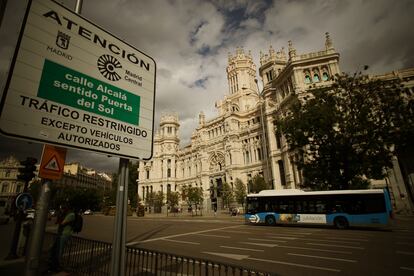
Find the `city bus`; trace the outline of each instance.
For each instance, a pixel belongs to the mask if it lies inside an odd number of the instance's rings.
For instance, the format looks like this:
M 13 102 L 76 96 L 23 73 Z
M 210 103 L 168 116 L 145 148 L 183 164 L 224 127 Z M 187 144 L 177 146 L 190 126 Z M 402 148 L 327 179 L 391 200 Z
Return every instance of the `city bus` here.
M 339 229 L 343 229 L 353 226 L 388 226 L 393 215 L 390 198 L 387 190 L 383 189 L 357 190 L 317 191 L 305 191 L 293 189 L 289 190 L 264 190 L 256 194 L 250 194 L 246 196 L 245 218 L 246 222 L 256 224 L 276 225 L 277 224 L 302 224 L 325 225 L 332 225 Z

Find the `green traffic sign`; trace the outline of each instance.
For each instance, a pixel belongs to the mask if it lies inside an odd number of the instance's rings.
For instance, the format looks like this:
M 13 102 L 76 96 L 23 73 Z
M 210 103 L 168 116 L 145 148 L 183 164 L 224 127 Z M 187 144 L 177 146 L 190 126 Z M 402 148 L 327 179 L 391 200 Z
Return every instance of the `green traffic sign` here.
M 139 126 L 140 96 L 136 95 L 107 83 L 101 81 L 82 73 L 71 69 L 46 59 L 44 63 L 43 69 L 37 96 L 41 98 L 50 100 L 97 114 Z

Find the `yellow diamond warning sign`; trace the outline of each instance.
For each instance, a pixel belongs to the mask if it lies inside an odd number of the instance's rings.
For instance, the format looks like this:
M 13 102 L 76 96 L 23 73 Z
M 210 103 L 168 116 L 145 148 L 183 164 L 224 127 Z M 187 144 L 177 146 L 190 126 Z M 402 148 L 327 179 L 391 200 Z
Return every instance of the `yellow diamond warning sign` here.
M 45 145 L 43 149 L 42 158 L 39 170 L 39 177 L 49 179 L 56 180 L 62 178 L 66 154 L 66 150 L 67 149 L 49 145 Z

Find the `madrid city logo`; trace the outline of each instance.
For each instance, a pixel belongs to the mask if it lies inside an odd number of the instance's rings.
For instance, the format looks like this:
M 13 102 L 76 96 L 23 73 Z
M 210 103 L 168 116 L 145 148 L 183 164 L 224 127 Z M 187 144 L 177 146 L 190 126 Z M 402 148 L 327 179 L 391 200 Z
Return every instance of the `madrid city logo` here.
M 117 81 L 121 79 L 121 77 L 116 71 L 116 69 L 122 68 L 121 64 L 117 59 L 110 55 L 105 54 L 101 56 L 98 59 L 97 63 L 98 69 L 103 76 L 109 80 L 113 81 Z
M 70 36 L 60 31 L 58 31 L 58 34 L 56 38 L 56 45 L 61 48 L 66 50 L 67 48 L 68 50 L 70 40 Z

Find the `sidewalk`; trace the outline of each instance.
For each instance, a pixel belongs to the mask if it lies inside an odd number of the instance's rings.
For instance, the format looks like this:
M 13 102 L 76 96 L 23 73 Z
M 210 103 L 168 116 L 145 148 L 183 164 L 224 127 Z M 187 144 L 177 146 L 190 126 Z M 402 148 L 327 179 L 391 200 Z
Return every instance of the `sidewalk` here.
M 24 257 L 23 257 L 13 260 L 0 260 L 0 275 L 8 275 L 19 276 L 24 275 L 26 266 Z M 53 273 L 39 273 L 39 275 L 58 276 L 66 276 L 71 275 L 70 273 L 62 271 L 63 272 Z M 40 271 L 45 271 L 47 270 L 47 266 L 45 263 L 41 263 L 40 267 Z
M 25 257 L 20 257 L 16 259 L 10 260 L 4 260 L 9 253 L 15 225 L 12 219 L 8 224 L 4 225 L 0 225 L 0 275 L 5 275 L 19 276 L 24 275 L 26 266 L 25 261 Z M 39 271 L 46 271 L 47 267 L 46 263 L 41 262 Z M 39 273 L 39 275 L 59 275 L 61 276 L 70 274 L 66 273 L 44 274 Z M 46 255 L 41 260 L 45 260 L 47 259 Z M 18 253 L 22 253 L 19 250 Z M 45 251 L 44 254 L 48 254 Z
M 196 219 L 217 220 L 240 221 L 244 221 L 244 216 L 243 214 L 239 214 L 236 216 L 231 216 L 229 212 L 227 211 L 218 211 L 215 215 L 214 212 L 207 212 L 200 214 L 199 212 L 196 216 L 195 211 L 193 214 L 189 212 L 185 211 L 186 212 L 176 213 L 168 213 L 168 215 L 165 213 L 150 213 L 146 212 L 144 217 L 139 217 L 134 214 L 128 218 L 134 217 L 132 218 L 146 218 L 179 219 Z

